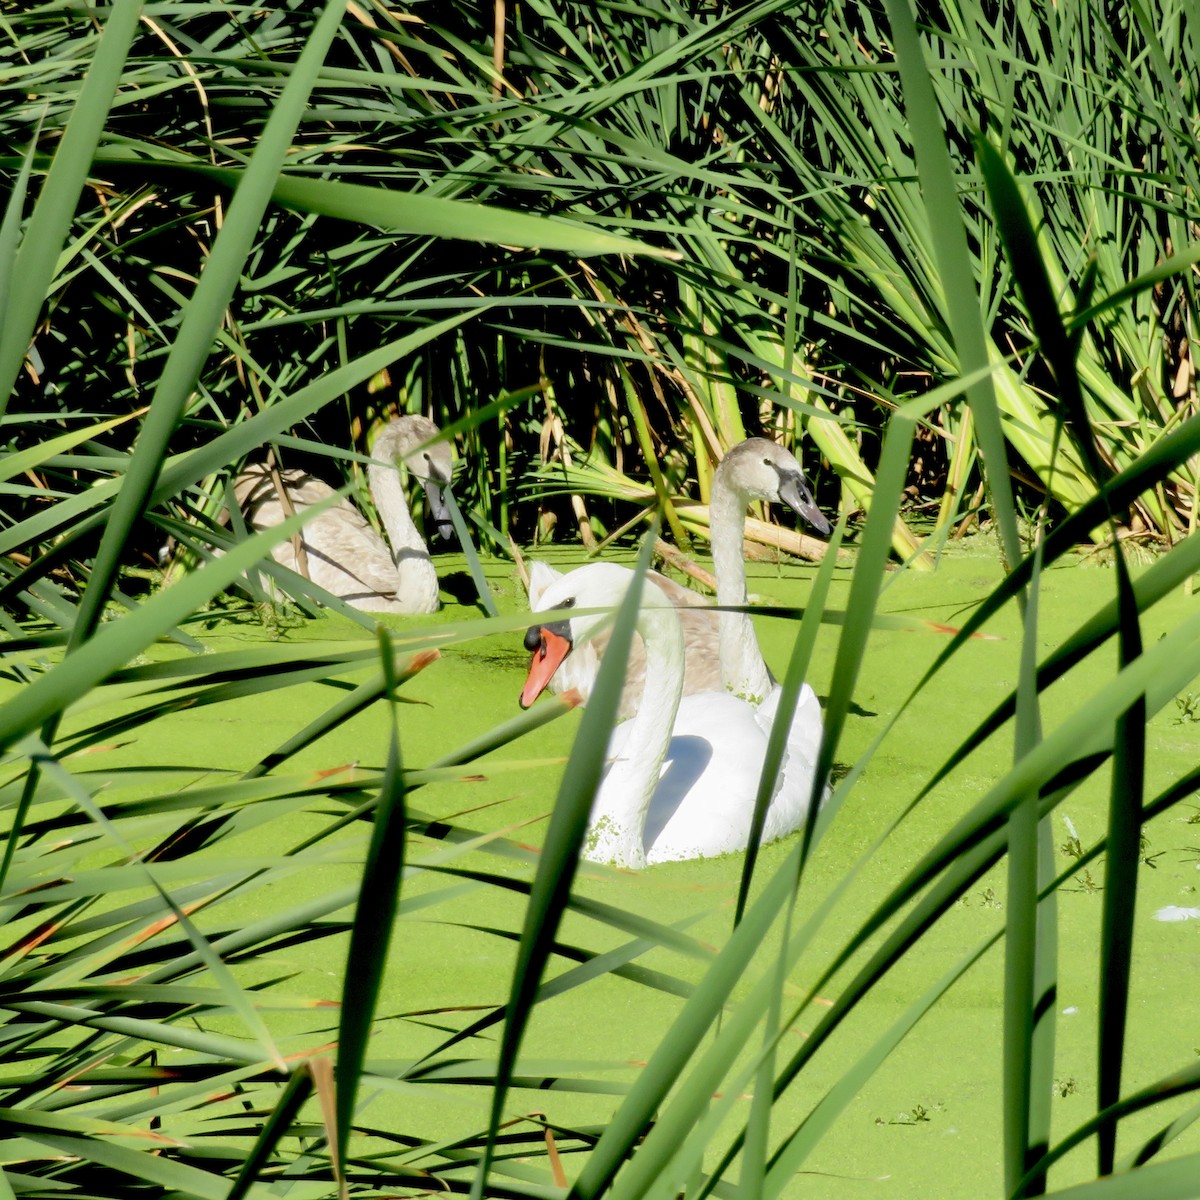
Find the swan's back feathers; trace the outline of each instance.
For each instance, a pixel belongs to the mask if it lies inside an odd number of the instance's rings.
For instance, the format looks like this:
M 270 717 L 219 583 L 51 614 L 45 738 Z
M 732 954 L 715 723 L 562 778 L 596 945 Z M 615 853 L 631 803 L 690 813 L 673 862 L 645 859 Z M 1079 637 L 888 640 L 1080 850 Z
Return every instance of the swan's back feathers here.
M 301 574 L 304 565 L 311 581 L 364 612 L 431 613 L 439 607 L 439 582 L 427 549 L 409 514 L 399 474 L 402 467 L 421 479 L 439 532 L 446 536 L 452 526 L 443 495 L 450 482 L 453 464 L 450 446 L 447 442 L 425 445 L 441 432 L 431 420 L 417 415 L 405 415 L 388 422 L 375 438 L 368 475 L 375 506 L 393 544 L 389 546 L 351 502 L 343 498 L 307 522 L 300 533 L 304 563 L 290 540 L 272 550 L 275 561 Z M 257 530 L 279 525 L 286 517 L 332 495 L 334 490 L 321 479 L 293 469 L 279 472 L 287 503 L 279 494 L 272 472 L 265 462 L 248 465 L 235 481 L 234 493 L 250 527 Z
M 707 857 L 744 850 L 748 844 L 751 818 L 758 785 L 758 774 L 767 742 L 750 706 L 725 692 L 686 696 L 680 702 L 659 781 L 649 807 L 643 835 L 647 864 Z
M 235 498 L 248 523 L 257 529 L 266 528 L 281 523 L 285 515 L 270 469 L 266 463 L 249 463 L 234 481 Z M 295 509 L 310 506 L 330 496 L 334 491 L 327 483 L 300 470 L 288 469 L 277 472 Z
M 683 631 L 684 645 L 684 696 L 717 691 L 721 687 L 719 655 L 717 651 L 718 615 L 715 611 L 691 606 L 677 609 Z M 640 703 L 644 691 L 646 666 L 644 645 L 637 639 L 631 647 L 625 675 L 625 681 L 617 716 L 622 720 L 632 715 Z M 611 635 L 607 631 L 597 635 L 589 645 L 591 662 L 585 674 L 575 685 L 586 700 L 594 683 L 600 660 L 606 649 Z
M 304 524 L 300 536 L 311 581 L 355 607 L 365 611 L 399 611 L 395 598 L 400 578 L 386 544 L 351 503 L 343 498 Z M 266 463 L 249 465 L 235 481 L 235 493 L 250 528 L 260 530 L 277 526 L 288 516 Z M 292 510 L 299 512 L 334 494 L 334 490 L 321 480 L 295 469 L 279 472 Z M 274 560 L 298 573 L 301 564 L 291 539 L 273 548 Z

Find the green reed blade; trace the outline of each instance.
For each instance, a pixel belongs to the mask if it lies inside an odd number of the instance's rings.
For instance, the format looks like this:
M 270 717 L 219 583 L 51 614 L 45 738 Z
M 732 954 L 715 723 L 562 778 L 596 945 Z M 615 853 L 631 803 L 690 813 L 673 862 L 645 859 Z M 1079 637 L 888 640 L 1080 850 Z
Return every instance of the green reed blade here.
M 394 695 L 397 684 L 394 668 L 394 651 L 389 633 L 381 627 L 378 636 L 391 718 L 386 769 L 374 814 L 373 829 L 354 917 L 346 963 L 339 1026 L 335 1083 L 336 1133 L 335 1161 L 339 1179 L 344 1178 L 355 1100 L 376 1008 L 379 1001 L 405 862 L 406 830 L 405 794 Z
M 0 414 L 4 413 L 41 311 L 63 242 L 66 238 L 121 79 L 142 11 L 141 0 L 115 0 L 78 95 L 13 263 L 0 340 Z M 6 241 L 12 242 L 13 232 L 9 219 L 14 209 L 6 207 Z M 20 186 L 10 195 L 10 202 L 22 191 Z M 20 279 L 20 287 L 11 288 L 11 281 Z M 28 159 L 22 170 L 27 179 Z
M 896 53 L 928 227 L 941 286 L 944 318 L 952 333 L 960 374 L 966 375 L 989 364 L 989 352 L 952 165 L 927 63 L 908 0 L 887 0 L 887 10 Z M 1020 559 L 1020 545 L 1001 420 L 990 378 L 969 387 L 967 394 L 987 474 L 987 482 L 1006 558 L 1010 566 Z

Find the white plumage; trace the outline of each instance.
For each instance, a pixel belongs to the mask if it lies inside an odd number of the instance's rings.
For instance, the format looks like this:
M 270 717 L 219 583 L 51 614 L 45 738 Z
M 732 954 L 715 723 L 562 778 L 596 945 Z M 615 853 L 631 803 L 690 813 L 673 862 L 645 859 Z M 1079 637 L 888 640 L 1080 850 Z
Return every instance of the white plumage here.
M 769 732 L 751 703 L 723 691 L 682 696 L 684 647 L 678 612 L 658 589 L 646 584 L 636 626 L 645 651 L 645 688 L 637 714 L 614 730 L 608 749 L 609 767 L 593 802 L 583 857 L 632 868 L 662 862 L 713 856 L 746 849 Z M 560 577 L 538 598 L 541 609 L 613 607 L 619 603 L 634 576 L 626 567 L 596 562 Z M 530 702 L 559 663 L 603 626 L 604 616 L 580 616 L 541 627 L 523 703 Z M 806 778 L 790 748 L 791 770 L 782 778 L 768 810 L 762 840 L 769 842 L 799 828 L 808 809 L 815 760 L 809 763 Z M 818 739 L 821 718 L 816 707 Z

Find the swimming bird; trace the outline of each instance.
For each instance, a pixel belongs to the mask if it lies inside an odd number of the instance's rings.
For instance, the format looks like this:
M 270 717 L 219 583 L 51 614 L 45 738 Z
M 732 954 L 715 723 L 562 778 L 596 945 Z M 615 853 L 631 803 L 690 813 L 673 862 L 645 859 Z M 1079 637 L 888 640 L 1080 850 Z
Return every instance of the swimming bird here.
M 404 494 L 402 474 L 409 471 L 421 482 L 440 537 L 448 537 L 452 526 L 443 494 L 451 481 L 452 463 L 449 444 L 427 445 L 440 431 L 430 419 L 412 414 L 389 420 L 374 440 L 367 472 L 369 490 L 389 542 L 385 542 L 350 501 L 344 498 L 303 525 L 300 540 L 309 579 L 354 607 L 372 612 L 429 613 L 439 608 L 439 586 L 432 558 L 411 514 Z M 247 467 L 235 480 L 234 493 L 250 528 L 257 530 L 280 524 L 285 517 L 333 494 L 327 483 L 300 470 L 280 471 L 287 502 L 280 498 L 269 466 L 258 462 Z M 300 573 L 301 562 L 293 541 L 276 546 L 272 554 L 278 563 Z
M 713 856 L 746 849 L 768 736 L 750 703 L 723 690 L 683 696 L 684 646 L 678 611 L 659 589 L 644 583 L 636 630 L 644 646 L 646 668 L 643 699 L 633 717 L 614 728 L 607 750 L 609 766 L 593 801 L 583 852 L 585 859 L 637 869 L 655 863 Z M 567 573 L 547 587 L 538 600 L 541 610 L 610 607 L 619 604 L 634 576 L 629 569 L 612 563 L 593 563 Z M 521 705 L 527 708 L 546 686 L 558 666 L 599 631 L 609 618 L 603 614 L 574 616 L 540 626 Z M 792 787 L 777 789 L 767 813 L 761 841 L 771 842 L 802 826 L 812 786 L 804 787 L 795 772 Z
M 757 500 L 786 503 L 824 535 L 832 528 L 817 506 L 797 460 L 787 450 L 764 438 L 749 438 L 730 449 L 715 472 L 710 499 L 710 535 L 719 604 L 747 605 L 744 535 L 747 507 Z M 748 615 L 734 613 L 735 620 L 727 622 L 700 595 L 654 571 L 646 576 L 680 608 L 685 646 L 684 694 L 714 691 L 725 687 L 742 696 L 768 701 L 774 681 L 763 659 Z M 608 640 L 603 632 L 569 658 L 548 685 L 555 694 L 572 688 L 588 699 Z M 642 693 L 644 668 L 640 645 L 631 652 L 619 712 L 622 719 L 634 713 Z M 530 563 L 529 604 L 537 612 L 543 592 L 564 575 L 542 561 Z

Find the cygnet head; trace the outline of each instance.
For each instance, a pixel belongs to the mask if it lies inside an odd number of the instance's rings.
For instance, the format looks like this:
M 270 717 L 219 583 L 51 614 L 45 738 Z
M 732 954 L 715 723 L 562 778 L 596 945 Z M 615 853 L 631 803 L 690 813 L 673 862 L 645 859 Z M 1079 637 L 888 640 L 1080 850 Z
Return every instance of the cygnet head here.
M 755 500 L 785 503 L 794 509 L 823 536 L 831 531 L 831 525 L 816 505 L 799 463 L 787 450 L 764 438 L 750 438 L 732 448 L 717 467 L 714 486 L 719 482 L 734 492 L 744 506 Z
M 520 698 L 522 708 L 528 708 L 547 686 L 560 665 L 576 646 L 584 643 L 612 621 L 612 611 L 600 611 L 532 625 L 526 631 L 524 643 L 532 658 L 527 679 Z M 635 576 L 633 571 L 617 564 L 597 562 L 578 568 L 558 577 L 539 596 L 534 607 L 535 613 L 566 609 L 615 609 L 622 601 Z M 669 609 L 671 604 L 659 588 L 644 582 L 641 599 L 642 608 L 660 607 Z
M 371 452 L 374 458 L 403 467 L 421 482 L 439 537 L 450 538 L 453 526 L 445 496 L 452 478 L 453 462 L 451 449 L 447 440 L 428 445 L 441 431 L 431 419 L 415 414 L 406 414 L 392 420 L 376 435 Z

